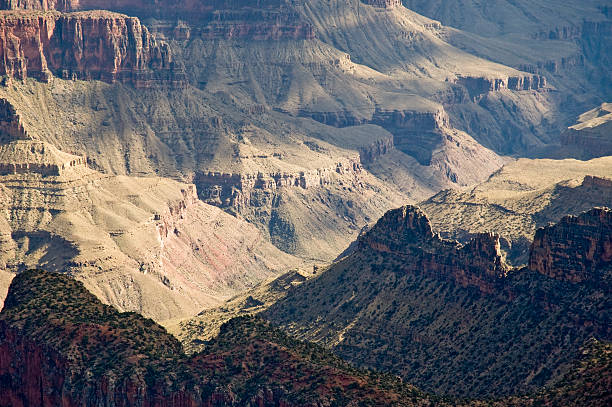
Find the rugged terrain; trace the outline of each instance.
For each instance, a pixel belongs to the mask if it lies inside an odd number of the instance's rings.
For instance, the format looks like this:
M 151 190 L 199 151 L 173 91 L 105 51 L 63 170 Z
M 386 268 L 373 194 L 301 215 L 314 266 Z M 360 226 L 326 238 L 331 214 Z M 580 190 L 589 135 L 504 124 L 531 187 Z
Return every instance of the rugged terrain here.
M 182 406 L 208 405 L 307 406 L 338 405 L 391 406 L 534 406 L 538 405 L 573 406 L 577 405 L 606 406 L 610 400 L 610 344 L 591 340 L 581 350 L 582 354 L 563 378 L 553 386 L 528 396 L 511 397 L 494 401 L 467 401 L 430 396 L 394 377 L 356 369 L 319 346 L 294 340 L 257 317 L 239 317 L 223 325 L 218 336 L 209 342 L 205 350 L 192 356 L 185 355 L 179 342 L 153 321 L 134 313 L 120 313 L 110 306 L 104 305 L 79 282 L 59 273 L 30 270 L 18 275 L 13 281 L 0 320 L 0 406 L 51 405 Z
M 468 0 L 435 1 L 419 0 L 404 0 L 403 4 L 416 12 L 439 21 L 445 26 L 443 37 L 454 46 L 487 59 L 526 71 L 545 76 L 558 97 L 555 121 L 563 127 L 573 124 L 574 117 L 604 102 L 609 102 L 612 85 L 609 72 L 612 39 L 612 22 L 609 2 L 602 0 L 569 0 L 561 3 L 555 0 L 548 0 L 535 3 L 524 0 L 499 0 L 494 3 Z M 530 154 L 548 156 L 555 153 L 549 149 L 539 150 L 535 149 Z M 475 131 L 476 122 L 465 131 Z
M 603 103 L 602 105 L 579 116 L 578 121 L 575 125 L 569 127 L 562 135 L 561 143 L 565 146 L 577 150 L 576 155 L 585 158 L 608 156 L 612 155 L 612 142 L 610 136 L 612 133 L 612 103 Z
M 362 226 L 405 201 L 418 201 L 444 188 L 470 185 L 483 180 L 507 161 L 497 154 L 521 153 L 545 146 L 558 138 L 558 96 L 547 86 L 545 76 L 491 62 L 448 43 L 443 25 L 406 9 L 398 2 L 314 2 L 185 2 L 176 7 L 161 1 L 154 7 L 138 1 L 5 2 L 4 7 L 23 11 L 4 11 L 5 37 L 19 39 L 7 60 L 36 64 L 33 58 L 21 58 L 19 52 L 37 54 L 36 61 L 47 61 L 50 82 L 21 81 L 13 68 L 7 70 L 6 86 L 0 91 L 16 108 L 31 133 L 61 149 L 86 154 L 94 168 L 117 174 L 173 176 L 197 185 L 200 199 L 250 220 L 280 249 L 307 259 L 331 260 L 353 240 Z M 80 26 L 76 49 L 63 33 L 64 20 Z M 85 11 L 101 7 L 140 18 L 148 28 L 135 18 L 113 13 Z M 45 30 L 47 41 L 27 40 L 27 35 Z M 111 56 L 112 65 L 94 60 L 101 55 Z M 88 39 L 91 35 L 106 38 L 99 45 Z M 108 85 L 88 79 L 123 82 Z M 87 64 L 78 63 L 82 55 L 90 55 Z M 37 66 L 29 69 L 33 73 L 43 70 Z M 58 21 L 55 29 L 46 20 Z
M 421 208 L 427 213 L 433 228 L 444 236 L 465 242 L 476 233 L 494 231 L 500 235 L 501 247 L 508 262 L 515 265 L 526 264 L 530 245 L 537 228 L 544 226 L 551 222 L 557 222 L 565 215 L 572 214 L 576 215 L 595 206 L 610 206 L 612 202 L 612 160 L 609 156 L 587 161 L 538 159 L 520 159 L 505 166 L 496 172 L 486 181 L 468 189 L 442 191 L 420 204 Z
M 5 306 L 0 315 L 0 406 L 52 405 L 181 406 L 210 405 L 307 406 L 360 404 L 365 405 L 432 406 L 431 398 L 396 379 L 355 369 L 318 346 L 295 341 L 258 318 L 248 317 L 234 319 L 222 327 L 220 334 L 203 352 L 188 358 L 183 352 L 179 342 L 153 321 L 134 313 L 120 313 L 110 306 L 104 305 L 78 282 L 64 275 L 32 270 L 19 274 L 12 283 Z
M 68 272 L 85 282 L 88 288 L 105 301 L 123 310 L 137 311 L 160 320 L 194 314 L 203 308 L 215 305 L 248 288 L 299 263 L 296 259 L 277 249 L 253 226 L 199 200 L 195 186 L 157 177 L 143 178 L 102 174 L 88 167 L 88 158 L 62 152 L 49 143 L 33 139 L 23 127 L 10 104 L 2 100 L 0 123 L 4 137 L 0 146 L 0 272 L 3 276 L 1 286 L 3 299 L 12 274 L 33 267 L 44 267 L 50 271 Z
M 582 345 L 591 337 L 610 342 L 610 291 L 612 212 L 605 208 L 593 209 L 576 217 L 566 217 L 558 224 L 538 231 L 527 268 L 518 269 L 507 266 L 501 255 L 499 237 L 492 234 L 479 234 L 464 245 L 443 239 L 434 233 L 425 214 L 416 207 L 404 207 L 389 212 L 359 239 L 357 251 L 332 266 L 325 273 L 292 289 L 287 296 L 264 312 L 265 317 L 299 337 L 322 344 L 355 363 L 401 374 L 405 380 L 430 391 L 467 396 L 477 396 L 529 392 L 562 376 Z

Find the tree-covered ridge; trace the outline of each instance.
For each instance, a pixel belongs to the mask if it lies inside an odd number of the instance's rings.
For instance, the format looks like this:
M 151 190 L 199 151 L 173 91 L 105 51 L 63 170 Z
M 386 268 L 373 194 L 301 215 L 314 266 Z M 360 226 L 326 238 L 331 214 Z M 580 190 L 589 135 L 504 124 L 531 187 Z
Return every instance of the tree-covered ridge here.
M 42 375 L 61 375 L 62 388 L 53 391 L 68 393 L 78 402 L 83 394 L 89 395 L 85 402 L 122 398 L 128 400 L 136 396 L 123 394 L 139 387 L 140 398 L 180 398 L 203 402 L 222 400 L 221 405 L 264 400 L 264 405 L 281 400 L 289 405 L 345 405 L 358 400 L 361 405 L 395 405 L 402 406 L 429 405 L 442 400 L 428 396 L 392 377 L 356 369 L 321 347 L 292 339 L 260 318 L 247 316 L 234 319 L 222 326 L 220 335 L 202 352 L 190 357 L 185 355 L 179 342 L 156 323 L 135 313 L 122 313 L 102 303 L 85 289 L 84 285 L 65 275 L 34 270 L 19 274 L 13 281 L 4 309 L 0 315 L 0 346 L 11 358 L 20 356 L 9 354 L 15 345 L 10 339 L 17 337 L 27 343 L 26 349 L 42 349 L 46 360 L 55 360 L 53 372 L 42 371 Z M 18 383 L 27 383 L 28 370 L 18 372 L 0 362 L 0 377 L 11 377 L 3 390 Z M 112 397 L 102 391 L 109 382 L 114 384 Z

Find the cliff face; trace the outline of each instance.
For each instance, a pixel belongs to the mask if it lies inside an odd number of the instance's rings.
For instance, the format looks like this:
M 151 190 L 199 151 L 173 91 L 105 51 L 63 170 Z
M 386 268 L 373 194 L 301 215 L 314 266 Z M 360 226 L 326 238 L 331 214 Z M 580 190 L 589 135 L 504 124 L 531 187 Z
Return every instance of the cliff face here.
M 529 264 L 529 269 L 552 278 L 576 283 L 593 279 L 597 270 L 612 264 L 612 210 L 605 208 L 596 208 L 577 216 L 566 216 L 556 225 L 548 226 L 538 230 L 532 243 Z
M 509 269 L 502 260 L 500 248 L 499 236 L 488 233 L 479 234 L 464 246 L 452 241 L 444 240 L 433 234 L 429 221 L 424 213 L 416 207 L 407 206 L 387 212 L 359 241 L 359 250 L 365 252 L 381 252 L 407 260 L 401 270 L 410 273 L 422 273 L 442 278 L 450 278 L 465 287 L 476 286 L 482 291 L 492 293 L 497 285 L 501 284 Z
M 0 65 L 0 74 L 20 79 L 32 77 L 45 81 L 49 80 L 52 74 L 65 79 L 101 80 L 108 82 L 118 81 L 132 84 L 137 87 L 150 87 L 155 83 L 173 87 L 181 86 L 183 82 L 182 72 L 173 64 L 168 45 L 156 42 L 146 28 L 140 24 L 138 19 L 108 12 L 84 12 L 67 14 L 14 11 L 1 12 L 0 25 L 0 53 L 3 57 L 3 61 Z
M 578 123 L 568 128 L 561 136 L 561 144 L 577 150 L 580 158 L 587 159 L 612 155 L 612 141 L 610 137 L 612 133 L 612 103 L 603 103 L 602 105 L 586 112 L 580 115 L 578 119 Z
M 200 192 L 200 197 L 207 203 L 226 208 L 231 207 L 239 211 L 256 204 L 257 192 L 262 192 L 266 194 L 276 194 L 283 188 L 295 188 L 306 189 L 328 185 L 335 182 L 339 182 L 336 176 L 350 175 L 357 176 L 361 173 L 362 167 L 359 161 L 346 160 L 336 163 L 335 167 L 292 173 L 251 174 L 208 172 L 196 174 L 194 181 Z
M 65 12 L 102 9 L 115 11 L 143 18 L 150 18 L 174 21 L 178 19 L 189 22 L 189 25 L 177 30 L 178 26 L 171 23 L 163 23 L 158 26 L 160 32 L 177 39 L 188 39 L 192 34 L 207 39 L 230 39 L 247 38 L 257 40 L 304 39 L 314 39 L 314 31 L 312 25 L 304 21 L 281 0 L 270 0 L 258 1 L 255 5 L 252 1 L 240 0 L 225 1 L 217 0 L 204 2 L 195 0 L 185 1 L 178 3 L 166 0 L 159 1 L 152 5 L 148 1 L 138 0 L 3 0 L 0 4 L 0 9 L 54 10 Z

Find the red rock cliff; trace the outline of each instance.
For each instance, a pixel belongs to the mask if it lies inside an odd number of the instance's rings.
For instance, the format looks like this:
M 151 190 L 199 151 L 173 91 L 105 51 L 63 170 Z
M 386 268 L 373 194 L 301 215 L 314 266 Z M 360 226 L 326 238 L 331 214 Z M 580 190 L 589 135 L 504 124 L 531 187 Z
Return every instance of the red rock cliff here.
M 531 247 L 528 269 L 556 279 L 577 283 L 593 278 L 597 269 L 608 266 L 612 268 L 612 210 L 608 208 L 595 208 L 578 216 L 566 216 L 558 224 L 542 228 L 537 231 Z
M 137 18 L 102 11 L 62 14 L 55 12 L 4 11 L 0 15 L 0 74 L 21 79 L 32 77 L 45 81 L 53 74 L 68 79 L 82 79 L 129 83 L 137 87 L 148 87 L 156 83 L 175 87 L 183 85 L 183 73 L 173 63 L 167 44 L 157 42 Z
M 105 9 L 145 18 L 173 21 L 180 19 L 190 23 L 189 31 L 195 31 L 201 36 L 208 39 L 221 38 L 229 39 L 242 38 L 271 40 L 288 39 L 314 39 L 314 30 L 311 24 L 304 21 L 290 8 L 286 0 L 260 0 L 256 2 L 247 0 L 187 0 L 179 2 L 168 0 L 157 0 L 152 3 L 145 0 L 0 0 L 0 9 L 24 9 L 70 11 Z M 175 27 L 166 27 L 162 24 L 158 29 L 168 35 L 176 34 Z M 186 37 L 184 31 L 180 37 Z M 191 33 L 186 34 L 187 39 Z

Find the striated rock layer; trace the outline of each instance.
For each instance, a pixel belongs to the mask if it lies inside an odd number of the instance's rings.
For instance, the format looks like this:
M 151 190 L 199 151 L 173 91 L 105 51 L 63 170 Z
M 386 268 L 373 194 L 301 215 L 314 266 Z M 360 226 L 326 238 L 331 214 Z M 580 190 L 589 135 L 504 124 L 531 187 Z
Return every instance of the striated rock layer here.
M 174 21 L 180 19 L 189 22 L 192 26 L 181 27 L 174 24 L 161 23 L 157 25 L 159 31 L 178 39 L 187 39 L 192 36 L 200 36 L 207 39 L 234 39 L 247 38 L 257 40 L 313 39 L 315 35 L 312 25 L 302 19 L 282 0 L 263 0 L 255 3 L 245 0 L 184 1 L 178 3 L 168 0 L 158 1 L 153 7 L 148 1 L 136 0 L 24 0 L 15 1 L 4 0 L 0 5 L 0 9 L 56 10 L 64 12 L 101 9 L 115 11 L 143 18 Z
M 578 123 L 568 128 L 561 136 L 561 141 L 562 145 L 578 150 L 578 155 L 582 158 L 589 158 L 607 156 L 612 155 L 612 103 L 603 103 L 602 105 L 586 112 L 580 115 L 578 119 Z
M 602 157 L 588 161 L 566 160 L 540 160 L 520 159 L 505 166 L 494 174 L 487 180 L 473 187 L 462 190 L 446 190 L 437 194 L 420 204 L 421 208 L 428 213 L 434 229 L 444 237 L 466 242 L 475 234 L 493 230 L 500 234 L 502 247 L 508 262 L 516 266 L 527 264 L 530 246 L 537 229 L 546 225 L 550 222 L 558 222 L 567 214 L 577 215 L 593 207 L 609 205 L 612 200 L 612 157 Z
M 363 252 L 380 252 L 407 260 L 401 270 L 408 273 L 423 273 L 442 278 L 450 278 L 463 286 L 477 286 L 481 291 L 491 293 L 506 275 L 509 269 L 501 257 L 499 236 L 488 233 L 479 234 L 464 246 L 452 241 L 444 240 L 434 233 L 426 216 L 418 207 L 407 206 L 387 212 L 369 231 L 359 238 L 357 250 Z
M 532 271 L 546 275 L 552 278 L 578 283 L 593 278 L 594 273 L 603 267 L 612 265 L 612 210 L 605 208 L 597 208 L 577 216 L 566 216 L 558 224 L 542 228 L 537 231 L 532 244 L 528 268 Z
M 172 87 L 182 86 L 184 80 L 182 72 L 174 63 L 167 44 L 157 42 L 137 18 L 101 11 L 64 14 L 53 12 L 4 11 L 0 13 L 0 54 L 2 58 L 0 65 L 0 74 L 19 79 L 32 77 L 48 82 L 52 75 L 67 79 L 100 80 L 108 82 L 118 81 L 131 84 L 137 87 L 151 87 L 154 83 Z
M 155 177 L 143 178 L 104 175 L 89 168 L 87 157 L 63 152 L 46 142 L 24 138 L 24 132 L 17 132 L 13 141 L 8 133 L 3 136 L 5 143 L 0 145 L 0 266 L 2 298 L 12 274 L 33 267 L 44 267 L 49 270 L 71 272 L 102 300 L 124 310 L 138 311 L 159 320 L 192 315 L 297 264 L 297 260 L 275 248 L 253 226 L 199 200 L 195 186 Z

